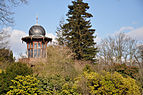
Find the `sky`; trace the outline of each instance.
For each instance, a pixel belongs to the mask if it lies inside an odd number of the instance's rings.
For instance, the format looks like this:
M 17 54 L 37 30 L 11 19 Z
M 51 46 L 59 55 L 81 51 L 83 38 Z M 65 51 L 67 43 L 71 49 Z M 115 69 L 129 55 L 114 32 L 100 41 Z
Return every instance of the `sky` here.
M 143 40 L 143 0 L 83 0 L 89 4 L 90 8 L 90 9 L 87 11 L 93 15 L 92 19 L 91 17 L 91 22 L 92 28 L 96 29 L 95 34 L 97 36 L 96 41 L 100 41 L 105 38 L 112 34 L 114 34 L 118 32 L 124 32 L 138 40 Z M 26 50 L 26 46 L 24 42 L 22 44 L 21 37 L 28 35 L 29 30 L 31 26 L 33 26 L 36 22 L 36 17 L 37 15 L 39 19 L 38 23 L 44 27 L 47 33 L 47 36 L 54 38 L 56 37 L 56 29 L 59 24 L 59 22 L 62 18 L 67 19 L 66 15 L 68 11 L 68 5 L 72 5 L 71 1 L 73 0 L 28 0 L 28 4 L 23 5 L 23 4 L 19 6 L 14 8 L 13 10 L 15 13 L 13 16 L 15 20 L 15 25 L 11 27 L 7 27 L 6 30 L 11 32 L 12 37 L 10 39 L 10 44 L 12 49 L 16 56 L 23 52 L 22 51 Z M 13 46 L 15 45 L 19 45 L 17 46 Z

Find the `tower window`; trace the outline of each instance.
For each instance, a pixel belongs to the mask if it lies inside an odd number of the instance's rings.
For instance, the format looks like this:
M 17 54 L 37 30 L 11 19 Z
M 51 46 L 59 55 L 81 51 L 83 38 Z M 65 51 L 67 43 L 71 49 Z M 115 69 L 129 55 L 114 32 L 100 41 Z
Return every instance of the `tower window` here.
M 37 43 L 35 41 L 34 46 L 35 50 L 37 47 Z
M 38 57 L 40 57 L 41 51 L 41 49 L 38 49 Z
M 41 48 L 40 42 L 38 42 L 38 48 Z
M 31 58 L 33 58 L 33 49 L 31 49 Z
M 28 57 L 30 57 L 30 49 L 28 49 Z
M 34 56 L 36 59 L 37 55 L 37 49 L 34 49 Z
M 42 43 L 42 48 L 44 48 L 44 43 Z
M 31 48 L 33 48 L 33 43 L 31 43 Z
M 30 48 L 30 43 L 28 43 L 28 48 Z

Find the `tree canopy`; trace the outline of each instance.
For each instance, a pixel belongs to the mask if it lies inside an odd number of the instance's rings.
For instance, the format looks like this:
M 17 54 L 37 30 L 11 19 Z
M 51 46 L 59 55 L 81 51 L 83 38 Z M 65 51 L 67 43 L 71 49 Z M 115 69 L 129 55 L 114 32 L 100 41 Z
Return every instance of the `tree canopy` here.
M 65 38 L 61 40 L 64 41 L 65 45 L 66 45 L 73 50 L 74 54 L 75 52 L 76 54 L 75 58 L 79 60 L 86 60 L 95 61 L 95 57 L 97 50 L 95 47 L 96 42 L 95 44 L 94 40 L 95 36 L 94 35 L 95 29 L 91 29 L 92 26 L 91 23 L 89 19 L 90 18 L 92 17 L 92 14 L 88 13 L 87 11 L 89 8 L 88 3 L 84 3 L 83 0 L 75 0 L 77 1 L 72 1 L 72 5 L 70 5 L 68 6 L 69 10 L 67 14 L 68 17 L 67 22 L 67 23 L 62 26 L 62 37 Z M 59 42 L 61 43 L 60 40 Z

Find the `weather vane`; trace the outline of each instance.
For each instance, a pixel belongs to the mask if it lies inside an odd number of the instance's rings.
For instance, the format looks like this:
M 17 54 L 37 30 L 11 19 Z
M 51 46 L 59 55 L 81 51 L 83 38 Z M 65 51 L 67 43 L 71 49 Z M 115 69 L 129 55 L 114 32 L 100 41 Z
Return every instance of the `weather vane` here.
M 36 16 L 36 24 L 38 24 L 38 16 Z

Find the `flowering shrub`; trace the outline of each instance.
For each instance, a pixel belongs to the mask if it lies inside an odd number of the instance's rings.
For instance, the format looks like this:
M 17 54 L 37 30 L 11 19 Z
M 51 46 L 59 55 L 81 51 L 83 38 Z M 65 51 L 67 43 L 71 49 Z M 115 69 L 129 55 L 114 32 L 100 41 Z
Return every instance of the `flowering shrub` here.
M 27 76 L 18 76 L 13 80 L 12 81 L 13 85 L 9 87 L 12 89 L 6 93 L 8 94 L 6 95 L 38 95 L 42 93 L 39 87 L 39 83 L 41 82 L 34 77 L 32 77 L 29 75 Z
M 106 72 L 102 72 L 102 74 L 99 74 L 95 72 L 91 72 L 89 73 L 85 72 L 81 77 L 77 78 L 76 83 L 78 87 L 79 88 L 80 88 L 79 92 L 83 94 L 100 95 L 141 95 L 139 89 L 138 85 L 137 85 L 135 80 L 129 77 L 125 78 L 120 74 L 116 72 L 112 74 L 113 73 Z

